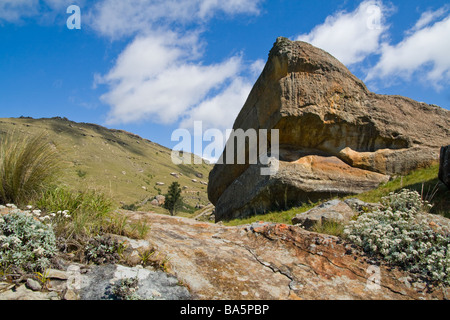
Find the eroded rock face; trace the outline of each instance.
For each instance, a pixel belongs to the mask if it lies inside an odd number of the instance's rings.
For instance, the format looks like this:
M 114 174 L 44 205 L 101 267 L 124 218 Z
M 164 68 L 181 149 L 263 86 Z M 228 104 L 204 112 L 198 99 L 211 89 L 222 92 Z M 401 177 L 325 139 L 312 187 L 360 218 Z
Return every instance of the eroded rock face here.
M 369 190 L 388 180 L 390 175 L 405 174 L 414 169 L 438 162 L 440 146 L 450 144 L 450 112 L 439 107 L 414 101 L 405 97 L 374 94 L 340 62 L 327 53 L 304 42 L 293 42 L 284 38 L 279 38 L 270 53 L 267 63 L 236 120 L 233 129 L 279 129 L 280 155 L 280 169 L 276 175 L 269 177 L 260 175 L 258 165 L 217 164 L 210 174 L 208 189 L 209 200 L 216 206 L 216 220 L 222 220 L 262 213 L 271 209 L 274 205 L 281 209 L 289 203 L 297 204 L 304 201 L 345 194 L 355 194 Z M 226 153 L 237 151 L 225 149 L 222 159 L 226 159 Z

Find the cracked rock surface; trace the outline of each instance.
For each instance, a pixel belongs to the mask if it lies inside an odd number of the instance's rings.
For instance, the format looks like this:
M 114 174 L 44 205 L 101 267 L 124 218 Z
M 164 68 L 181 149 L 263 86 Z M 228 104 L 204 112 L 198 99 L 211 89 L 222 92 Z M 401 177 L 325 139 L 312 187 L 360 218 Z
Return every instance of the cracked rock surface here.
M 302 299 L 310 300 L 323 299 L 375 299 L 379 300 L 404 299 L 443 299 L 447 296 L 443 289 L 420 285 L 413 281 L 411 275 L 401 270 L 381 265 L 376 265 L 374 260 L 342 240 L 336 237 L 309 232 L 299 227 L 281 224 L 259 223 L 238 227 L 230 227 L 200 222 L 190 219 L 149 213 L 127 212 L 131 219 L 146 219 L 152 225 L 147 240 L 170 259 L 171 272 L 189 288 L 192 299 L 269 300 Z

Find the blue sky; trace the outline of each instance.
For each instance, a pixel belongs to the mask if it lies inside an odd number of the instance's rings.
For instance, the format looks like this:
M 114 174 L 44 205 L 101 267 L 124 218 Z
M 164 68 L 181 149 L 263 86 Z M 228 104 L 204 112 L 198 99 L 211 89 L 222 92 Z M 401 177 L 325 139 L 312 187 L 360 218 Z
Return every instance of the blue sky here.
M 129 131 L 168 147 L 176 145 L 170 138 L 176 128 L 192 129 L 193 121 L 203 121 L 203 129 L 214 128 L 222 130 L 232 127 L 235 118 L 264 65 L 269 51 L 278 36 L 307 41 L 329 52 L 340 60 L 374 92 L 382 94 L 396 94 L 450 109 L 450 6 L 447 1 L 410 1 L 250 0 L 99 0 L 0 0 L 0 117 L 30 116 L 35 118 L 59 116 L 78 122 L 88 122 Z M 81 8 L 81 29 L 68 29 L 66 23 L 71 14 L 66 12 L 71 4 Z

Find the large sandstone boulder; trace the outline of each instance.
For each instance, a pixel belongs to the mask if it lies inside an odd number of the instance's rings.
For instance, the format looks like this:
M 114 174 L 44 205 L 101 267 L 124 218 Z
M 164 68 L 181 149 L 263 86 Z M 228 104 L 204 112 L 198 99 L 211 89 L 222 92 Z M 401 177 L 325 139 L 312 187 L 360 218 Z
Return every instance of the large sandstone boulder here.
M 262 213 L 276 208 L 280 209 L 308 201 L 314 201 L 338 195 L 355 194 L 370 190 L 387 181 L 391 175 L 405 174 L 417 168 L 427 166 L 438 161 L 440 146 L 450 144 L 450 112 L 437 106 L 414 101 L 405 97 L 380 95 L 373 93 L 341 63 L 329 54 L 307 43 L 278 38 L 269 55 L 267 63 L 236 120 L 233 129 L 279 129 L 279 171 L 271 176 L 260 175 L 260 168 L 264 165 L 234 164 L 216 164 L 210 174 L 208 189 L 209 200 L 216 206 L 216 220 L 222 220 Z M 236 153 L 236 146 L 233 151 L 226 147 L 221 159 L 230 151 Z
M 450 187 L 450 144 L 449 146 L 443 147 L 441 148 L 440 157 L 439 180 L 440 179 L 449 189 Z

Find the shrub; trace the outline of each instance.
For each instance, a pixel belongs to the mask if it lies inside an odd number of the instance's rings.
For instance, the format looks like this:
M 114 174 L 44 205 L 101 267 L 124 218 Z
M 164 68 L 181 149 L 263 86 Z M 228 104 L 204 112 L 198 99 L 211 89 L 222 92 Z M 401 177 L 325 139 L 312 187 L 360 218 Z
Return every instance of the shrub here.
M 181 207 L 182 203 L 181 189 L 179 183 L 177 182 L 173 182 L 169 187 L 168 192 L 165 196 L 165 201 L 164 205 L 163 205 L 165 209 L 169 210 L 169 211 L 171 215 L 172 216 L 176 215 L 177 210 Z
M 38 271 L 42 271 L 50 265 L 50 260 L 57 252 L 55 235 L 50 227 L 34 219 L 30 213 L 18 212 L 8 214 L 0 218 L 0 269 L 5 270 L 9 267 L 13 266 L 28 272 Z
M 31 138 L 17 138 L 13 139 L 13 135 L 5 136 L 1 138 L 0 145 L 0 203 L 14 203 L 18 205 L 24 204 L 36 196 L 41 192 L 49 188 L 52 183 L 56 180 L 57 174 L 60 168 L 60 162 L 56 151 L 47 140 L 45 135 L 41 134 Z
M 428 205 L 420 199 L 420 194 L 406 189 L 396 194 L 392 193 L 382 199 L 383 208 L 373 212 L 363 214 L 355 221 L 351 221 L 346 227 L 344 231 L 349 240 L 362 247 L 366 252 L 380 255 L 391 264 L 400 266 L 407 270 L 418 274 L 426 278 L 446 284 L 450 284 L 450 236 L 432 229 L 429 224 L 422 210 Z
M 136 277 L 134 278 L 124 278 L 113 284 L 111 290 L 113 295 L 119 300 L 142 300 L 142 299 L 137 293 L 138 288 L 139 290 L 138 282 L 138 278 Z
M 114 264 L 120 260 L 119 251 L 120 247 L 120 243 L 108 236 L 97 235 L 97 236 L 89 240 L 85 247 L 85 255 L 88 262 L 92 262 L 96 264 Z

